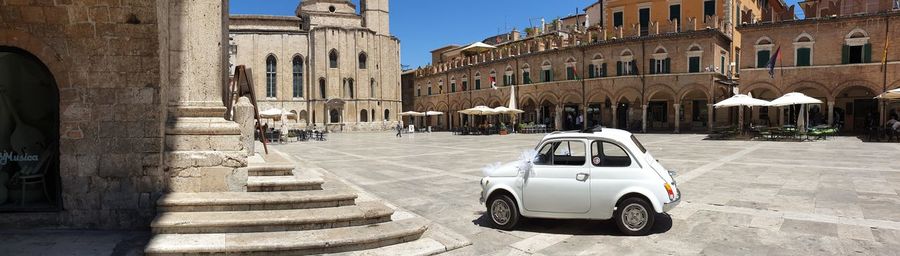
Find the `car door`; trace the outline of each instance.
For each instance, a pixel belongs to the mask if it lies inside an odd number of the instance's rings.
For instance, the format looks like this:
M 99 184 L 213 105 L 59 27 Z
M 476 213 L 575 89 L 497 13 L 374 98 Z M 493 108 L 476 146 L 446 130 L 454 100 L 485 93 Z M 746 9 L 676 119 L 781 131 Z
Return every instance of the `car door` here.
M 618 143 L 612 141 L 602 140 L 593 140 L 590 145 L 590 151 L 592 171 L 591 183 L 592 201 L 595 206 L 595 213 L 597 218 L 605 219 L 611 217 L 617 200 L 616 196 L 627 187 L 637 185 L 645 182 L 639 164 L 627 150 Z
M 523 192 L 525 209 L 529 211 L 557 213 L 587 213 L 590 209 L 590 177 L 586 154 L 586 141 L 581 139 L 567 139 L 563 140 L 548 141 L 540 148 L 538 158 L 534 163 L 531 174 L 525 181 Z

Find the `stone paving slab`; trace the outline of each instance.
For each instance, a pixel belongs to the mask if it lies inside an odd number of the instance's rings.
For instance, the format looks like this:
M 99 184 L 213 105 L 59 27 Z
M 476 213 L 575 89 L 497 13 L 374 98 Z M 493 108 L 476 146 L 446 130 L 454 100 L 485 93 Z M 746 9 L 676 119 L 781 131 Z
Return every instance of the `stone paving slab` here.
M 661 215 L 651 235 L 644 237 L 622 237 L 611 221 L 527 219 L 516 231 L 502 231 L 488 227 L 484 207 L 478 203 L 480 168 L 491 163 L 516 160 L 521 152 L 533 148 L 543 135 L 477 136 L 455 136 L 448 133 L 417 134 L 398 138 L 388 133 L 363 134 L 332 134 L 327 142 L 285 144 L 272 146 L 307 162 L 315 164 L 369 192 L 417 215 L 427 218 L 468 238 L 474 245 L 448 252 L 447 255 L 595 255 L 600 253 L 618 255 L 666 254 L 671 255 L 896 255 L 900 248 L 900 182 L 900 144 L 882 143 L 865 143 L 854 137 L 836 137 L 817 142 L 705 141 L 703 135 L 640 134 L 636 135 L 654 156 L 665 166 L 679 172 L 677 179 L 684 196 L 684 202 L 667 215 Z

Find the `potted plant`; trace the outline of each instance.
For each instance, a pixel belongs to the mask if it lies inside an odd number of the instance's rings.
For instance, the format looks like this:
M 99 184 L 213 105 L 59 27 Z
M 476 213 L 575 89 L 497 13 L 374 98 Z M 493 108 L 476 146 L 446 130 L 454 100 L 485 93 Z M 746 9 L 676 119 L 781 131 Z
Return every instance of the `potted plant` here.
M 507 125 L 506 127 L 505 123 L 501 123 L 500 126 L 500 135 L 508 135 L 508 134 Z

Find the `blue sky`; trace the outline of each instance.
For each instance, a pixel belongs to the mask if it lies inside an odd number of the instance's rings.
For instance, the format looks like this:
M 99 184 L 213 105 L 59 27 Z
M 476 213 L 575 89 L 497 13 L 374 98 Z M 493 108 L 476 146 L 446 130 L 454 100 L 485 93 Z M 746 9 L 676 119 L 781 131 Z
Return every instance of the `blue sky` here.
M 513 28 L 522 29 L 529 26 L 529 20 L 538 25 L 542 17 L 548 21 L 575 13 L 576 8 L 582 9 L 596 0 L 461 0 L 444 1 L 424 0 L 393 0 L 391 4 L 391 32 L 401 40 L 401 63 L 412 68 L 430 63 L 430 51 L 449 44 L 463 44 L 479 41 L 490 36 L 509 31 Z M 299 0 L 231 0 L 230 13 L 237 14 L 293 15 Z M 796 4 L 797 0 L 785 0 L 789 4 Z M 359 0 L 352 0 L 357 6 Z

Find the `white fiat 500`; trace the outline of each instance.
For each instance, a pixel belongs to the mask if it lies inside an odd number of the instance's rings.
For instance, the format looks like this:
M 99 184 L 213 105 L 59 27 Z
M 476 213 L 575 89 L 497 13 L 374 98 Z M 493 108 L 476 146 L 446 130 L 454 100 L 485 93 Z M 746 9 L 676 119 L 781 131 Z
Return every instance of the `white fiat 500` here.
M 482 192 L 480 202 L 485 204 L 492 223 L 502 229 L 512 229 L 521 217 L 571 219 L 614 219 L 621 231 L 628 235 L 646 235 L 651 230 L 656 213 L 667 212 L 680 202 L 681 196 L 674 179 L 674 172 L 669 172 L 656 161 L 632 134 L 623 130 L 604 128 L 596 128 L 585 132 L 557 132 L 545 136 L 536 148 L 537 152 L 527 153 L 518 161 L 486 168 L 485 177 L 481 180 Z

